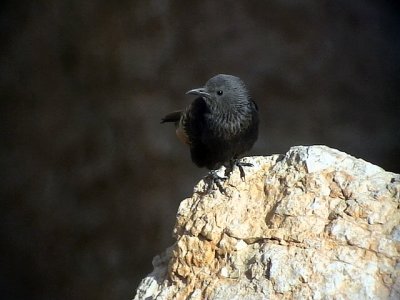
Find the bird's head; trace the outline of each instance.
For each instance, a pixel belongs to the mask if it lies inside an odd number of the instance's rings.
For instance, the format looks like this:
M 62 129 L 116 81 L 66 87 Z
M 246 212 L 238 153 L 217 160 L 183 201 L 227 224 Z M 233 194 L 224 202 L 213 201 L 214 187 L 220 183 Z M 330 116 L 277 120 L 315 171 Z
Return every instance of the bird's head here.
M 215 76 L 208 80 L 204 87 L 190 90 L 186 94 L 196 95 L 202 97 L 209 107 L 224 110 L 224 111 L 229 110 L 236 109 L 248 104 L 249 100 L 249 95 L 246 86 L 240 78 L 230 75 L 220 74 Z

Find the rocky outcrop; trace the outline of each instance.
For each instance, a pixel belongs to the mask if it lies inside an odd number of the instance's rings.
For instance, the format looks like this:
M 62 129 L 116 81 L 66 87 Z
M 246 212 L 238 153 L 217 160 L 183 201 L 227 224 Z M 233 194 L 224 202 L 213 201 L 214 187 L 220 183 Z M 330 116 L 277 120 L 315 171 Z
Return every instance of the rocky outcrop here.
M 246 177 L 242 181 L 239 170 L 235 169 L 220 189 L 206 177 L 196 186 L 192 197 L 182 201 L 178 211 L 176 225 L 174 229 L 175 244 L 153 260 L 154 271 L 143 279 L 137 290 L 136 299 L 362 299 L 400 299 L 400 176 L 383 170 L 379 167 L 325 146 L 292 147 L 285 155 L 243 158 L 247 162 L 251 162 L 255 167 L 245 167 Z

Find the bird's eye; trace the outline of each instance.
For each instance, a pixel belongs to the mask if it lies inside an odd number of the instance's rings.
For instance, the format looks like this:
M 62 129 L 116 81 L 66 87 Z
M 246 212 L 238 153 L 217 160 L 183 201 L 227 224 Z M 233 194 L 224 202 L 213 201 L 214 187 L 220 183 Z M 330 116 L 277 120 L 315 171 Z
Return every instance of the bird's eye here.
M 222 95 L 223 93 L 223 91 L 222 90 L 218 90 L 217 93 L 217 95 Z

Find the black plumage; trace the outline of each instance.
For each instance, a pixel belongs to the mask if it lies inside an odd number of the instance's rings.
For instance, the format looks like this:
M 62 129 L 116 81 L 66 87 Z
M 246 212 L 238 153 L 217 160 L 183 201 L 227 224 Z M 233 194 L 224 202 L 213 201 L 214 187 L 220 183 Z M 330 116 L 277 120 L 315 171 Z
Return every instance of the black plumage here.
M 224 165 L 231 170 L 233 166 L 244 153 L 251 149 L 258 136 L 258 125 L 259 121 L 257 105 L 251 98 L 243 81 L 239 78 L 231 75 L 219 74 L 209 79 L 203 88 L 194 89 L 187 92 L 189 94 L 199 96 L 184 110 L 171 113 L 167 115 L 162 119 L 161 123 L 170 122 L 175 123 L 177 136 L 185 143 L 189 145 L 191 154 L 192 161 L 199 167 L 206 167 L 211 170 L 215 170 Z

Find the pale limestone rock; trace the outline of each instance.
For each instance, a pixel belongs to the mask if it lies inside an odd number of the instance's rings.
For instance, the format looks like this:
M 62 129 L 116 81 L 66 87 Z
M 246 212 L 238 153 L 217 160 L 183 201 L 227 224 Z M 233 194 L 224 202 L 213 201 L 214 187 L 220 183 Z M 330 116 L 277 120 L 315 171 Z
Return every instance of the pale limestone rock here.
M 400 176 L 336 150 L 323 146 L 300 147 L 292 147 L 286 155 L 275 155 L 267 157 L 248 157 L 243 160 L 253 163 L 254 167 L 245 167 L 246 177 L 242 182 L 238 169 L 234 170 L 229 179 L 224 182 L 225 195 L 215 186 L 209 189 L 210 179 L 202 180 L 196 187 L 192 197 L 184 200 L 179 207 L 174 234 L 177 242 L 163 254 L 153 259 L 154 271 L 142 281 L 137 291 L 135 299 L 350 299 L 400 299 Z

